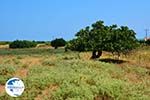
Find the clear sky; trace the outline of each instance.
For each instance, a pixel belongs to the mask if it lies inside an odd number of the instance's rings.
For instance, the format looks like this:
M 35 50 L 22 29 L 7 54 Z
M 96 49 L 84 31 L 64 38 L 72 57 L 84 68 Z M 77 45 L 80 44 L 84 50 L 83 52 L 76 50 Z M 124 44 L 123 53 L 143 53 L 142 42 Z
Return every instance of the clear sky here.
M 76 32 L 85 27 L 86 26 L 90 25 L 98 20 L 102 20 L 104 21 L 106 25 L 116 24 L 121 26 L 122 25 L 126 25 L 135 30 L 136 33 L 138 38 L 144 38 L 145 34 L 145 33 L 144 29 L 149 28 L 150 28 L 150 0 L 0 0 L 0 40 L 14 40 L 18 39 L 33 40 L 51 40 L 58 37 L 62 37 L 68 40 L 73 38 Z

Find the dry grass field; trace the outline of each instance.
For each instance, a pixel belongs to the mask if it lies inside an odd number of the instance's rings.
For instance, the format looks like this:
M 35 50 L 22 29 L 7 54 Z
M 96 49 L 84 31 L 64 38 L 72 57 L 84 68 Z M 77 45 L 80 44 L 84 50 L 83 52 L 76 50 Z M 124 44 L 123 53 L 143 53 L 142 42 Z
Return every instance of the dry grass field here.
M 150 47 L 144 47 L 131 52 L 128 56 L 121 56 L 120 60 L 114 60 L 112 55 L 110 53 L 104 52 L 101 58 L 96 60 L 90 60 L 91 52 L 77 53 L 79 52 L 65 52 L 63 48 L 60 48 L 56 50 L 52 48 L 44 47 L 44 46 L 36 48 L 26 49 L 10 49 L 2 47 L 0 50 L 0 100 L 149 100 L 150 98 Z M 7 95 L 4 89 L 5 82 L 12 77 L 17 77 L 23 80 L 25 84 L 25 90 L 22 96 L 17 98 L 13 98 Z

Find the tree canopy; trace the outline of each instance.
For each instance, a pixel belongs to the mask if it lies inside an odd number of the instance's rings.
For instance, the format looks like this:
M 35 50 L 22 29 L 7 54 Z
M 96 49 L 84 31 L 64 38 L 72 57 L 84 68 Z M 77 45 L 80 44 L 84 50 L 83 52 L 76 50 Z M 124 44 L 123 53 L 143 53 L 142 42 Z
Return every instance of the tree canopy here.
M 92 51 L 92 57 L 90 58 L 98 58 L 102 55 L 102 51 L 106 51 L 110 52 L 119 56 L 121 53 L 125 54 L 129 52 L 130 50 L 134 49 L 137 45 L 137 40 L 135 36 L 137 34 L 132 30 L 130 29 L 126 26 L 117 27 L 117 25 L 106 26 L 103 21 L 97 21 L 97 22 L 91 25 L 92 26 L 87 26 L 86 28 L 82 29 L 75 35 L 76 37 L 76 38 L 72 40 L 67 44 L 66 48 L 77 51 Z
M 56 50 L 58 47 L 65 46 L 66 42 L 63 38 L 58 38 L 57 40 L 57 38 L 51 41 L 51 46 L 55 48 Z

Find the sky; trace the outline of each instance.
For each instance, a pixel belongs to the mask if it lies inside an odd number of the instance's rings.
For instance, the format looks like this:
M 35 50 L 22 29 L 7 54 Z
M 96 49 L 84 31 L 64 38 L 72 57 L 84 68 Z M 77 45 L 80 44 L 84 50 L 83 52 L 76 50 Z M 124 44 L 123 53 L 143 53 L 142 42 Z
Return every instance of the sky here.
M 99 20 L 103 20 L 105 23 L 105 25 L 117 24 L 119 26 L 128 26 L 129 28 L 134 30 L 137 34 L 137 38 L 141 39 L 145 37 L 145 29 L 146 29 L 150 28 L 150 0 L 0 0 L 0 41 L 10 41 L 18 39 L 21 40 L 30 40 L 49 41 L 56 38 L 63 38 L 67 40 L 74 38 L 74 35 L 81 29 L 92 24 L 93 23 Z

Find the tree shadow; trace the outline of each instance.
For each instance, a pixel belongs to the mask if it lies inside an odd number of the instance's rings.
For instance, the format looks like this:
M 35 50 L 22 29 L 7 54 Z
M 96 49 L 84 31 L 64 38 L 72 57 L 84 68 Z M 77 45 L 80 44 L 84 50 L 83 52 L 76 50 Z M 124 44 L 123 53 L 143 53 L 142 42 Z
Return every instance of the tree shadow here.
M 121 64 L 126 62 L 128 61 L 115 59 L 109 58 L 101 58 L 103 59 L 98 60 L 102 62 L 108 63 Z

